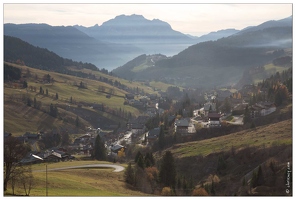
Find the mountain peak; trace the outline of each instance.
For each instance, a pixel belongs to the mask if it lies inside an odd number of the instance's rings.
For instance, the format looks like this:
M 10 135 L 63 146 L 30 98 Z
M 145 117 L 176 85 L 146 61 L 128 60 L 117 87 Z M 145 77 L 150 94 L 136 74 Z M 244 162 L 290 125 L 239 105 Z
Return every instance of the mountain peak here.
M 132 14 L 133 15 L 129 15 L 121 14 L 123 15 L 119 15 L 114 18 L 115 19 L 145 19 L 142 15 Z

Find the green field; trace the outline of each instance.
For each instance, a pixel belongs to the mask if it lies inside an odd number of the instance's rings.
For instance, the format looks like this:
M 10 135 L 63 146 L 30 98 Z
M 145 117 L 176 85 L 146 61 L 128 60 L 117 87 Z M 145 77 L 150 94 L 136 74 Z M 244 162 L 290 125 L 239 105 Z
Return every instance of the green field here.
M 148 196 L 146 194 L 128 189 L 124 180 L 124 171 L 120 172 L 113 172 L 113 168 L 107 169 L 76 169 L 56 171 L 48 171 L 48 196 Z M 40 172 L 34 172 L 34 170 L 45 170 L 45 164 L 33 164 L 32 168 L 34 179 L 34 183 L 31 191 L 30 196 L 46 196 L 46 174 L 44 171 Z M 94 164 L 102 163 L 113 164 L 113 163 L 104 162 L 96 161 L 75 161 L 71 162 L 48 163 L 48 169 L 70 166 Z M 15 190 L 15 194 L 20 195 L 25 195 L 24 191 L 20 186 Z M 8 191 L 4 193 L 4 196 L 9 196 L 12 191 L 9 185 Z

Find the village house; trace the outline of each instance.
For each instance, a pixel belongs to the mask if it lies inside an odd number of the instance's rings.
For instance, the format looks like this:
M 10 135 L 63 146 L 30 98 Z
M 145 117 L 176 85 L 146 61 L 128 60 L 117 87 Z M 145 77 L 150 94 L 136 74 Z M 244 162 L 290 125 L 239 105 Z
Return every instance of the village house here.
M 126 148 L 123 146 L 119 144 L 118 144 L 111 146 L 111 155 L 113 156 L 117 156 L 119 151 L 121 151 L 123 148 L 124 152 Z
M 130 130 L 132 129 L 132 125 L 135 124 L 140 124 L 145 125 L 148 120 L 150 117 L 148 116 L 138 116 L 138 117 L 133 119 L 129 119 L 127 123 L 127 129 Z
M 209 113 L 208 116 L 208 123 L 209 127 L 221 127 L 221 124 L 220 119 L 221 115 L 218 113 Z
M 202 110 L 200 110 L 204 116 L 205 117 L 207 117 L 210 112 L 215 112 L 216 110 L 216 103 L 208 102 L 204 104 L 204 109 Z
M 159 136 L 160 132 L 160 128 L 158 127 L 159 128 L 155 128 L 149 131 L 148 134 L 147 139 L 149 144 L 150 144 L 156 141 Z
M 252 119 L 258 118 L 259 117 L 268 115 L 276 111 L 276 105 L 275 107 L 274 103 L 270 102 L 260 102 L 253 105 L 249 108 L 250 112 L 250 115 Z
M 131 128 L 132 135 L 133 137 L 137 137 L 139 135 L 144 134 L 145 130 L 146 130 L 146 126 L 143 124 L 133 124 Z
M 182 118 L 184 119 L 176 120 L 175 123 L 175 132 L 178 134 L 183 135 L 188 134 L 188 127 L 191 126 L 190 123 L 190 119 L 186 118 Z

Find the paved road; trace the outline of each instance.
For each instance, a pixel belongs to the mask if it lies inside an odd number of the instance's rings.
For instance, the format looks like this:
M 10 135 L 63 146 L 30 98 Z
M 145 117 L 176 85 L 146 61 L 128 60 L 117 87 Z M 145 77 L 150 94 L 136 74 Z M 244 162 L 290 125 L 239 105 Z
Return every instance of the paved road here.
M 54 168 L 49 168 L 48 166 L 47 170 L 49 171 L 53 171 L 64 170 L 71 169 L 88 168 L 112 168 L 116 169 L 112 172 L 119 172 L 124 170 L 124 167 L 118 165 L 108 164 L 89 164 L 91 165 L 86 165 L 72 166 L 68 167 Z M 43 172 L 46 170 L 36 170 L 33 172 Z

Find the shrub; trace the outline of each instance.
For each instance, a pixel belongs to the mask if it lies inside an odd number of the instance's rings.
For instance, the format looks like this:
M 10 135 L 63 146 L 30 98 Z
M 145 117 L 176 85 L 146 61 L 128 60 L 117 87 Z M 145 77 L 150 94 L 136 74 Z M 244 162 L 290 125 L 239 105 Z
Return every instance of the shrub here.
M 203 188 L 196 188 L 198 189 L 194 189 L 192 193 L 192 196 L 208 196 L 209 195 L 207 191 Z
M 172 196 L 173 194 L 173 192 L 170 187 L 164 187 L 162 190 L 161 195 L 164 196 Z

